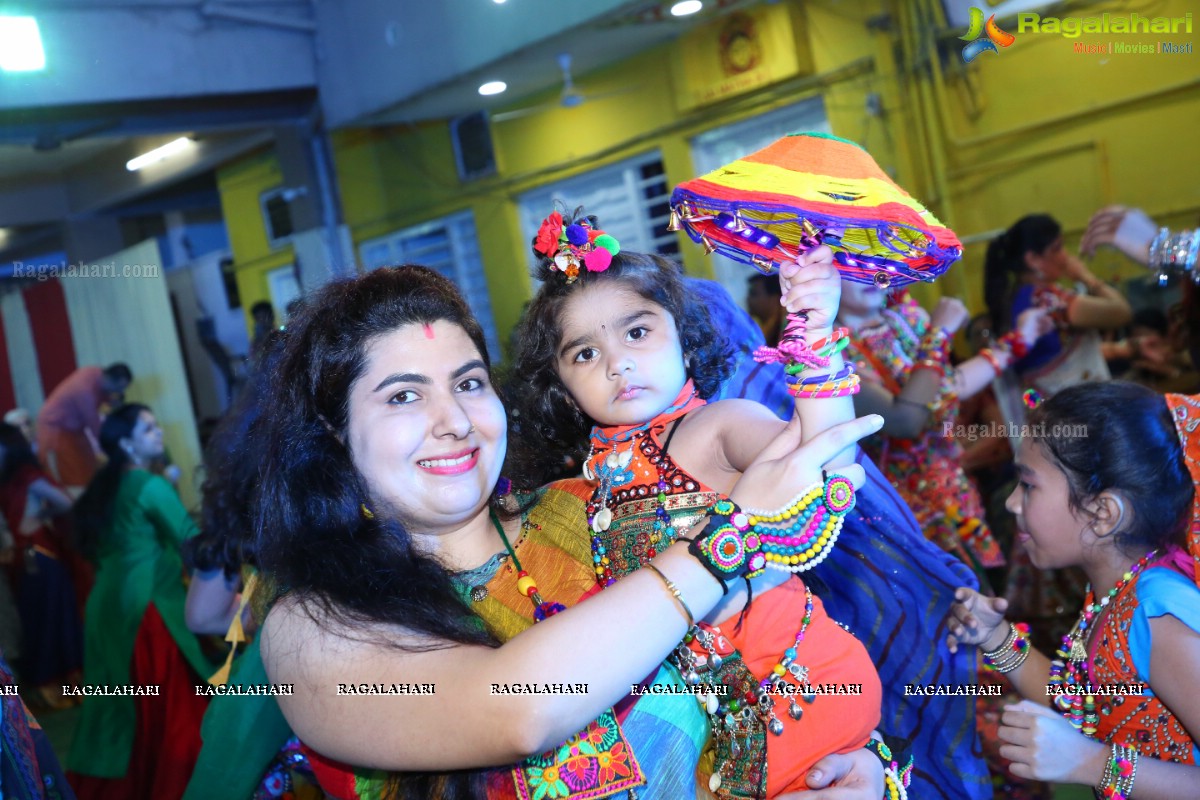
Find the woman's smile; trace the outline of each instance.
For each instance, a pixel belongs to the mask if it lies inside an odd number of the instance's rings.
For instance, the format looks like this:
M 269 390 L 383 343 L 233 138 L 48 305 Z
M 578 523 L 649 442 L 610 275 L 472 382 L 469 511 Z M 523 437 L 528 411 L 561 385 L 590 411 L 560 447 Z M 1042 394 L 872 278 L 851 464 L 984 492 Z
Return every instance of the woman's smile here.
M 474 469 L 478 462 L 479 449 L 475 448 L 453 455 L 429 459 L 418 460 L 418 466 L 431 473 L 438 475 L 458 475 Z

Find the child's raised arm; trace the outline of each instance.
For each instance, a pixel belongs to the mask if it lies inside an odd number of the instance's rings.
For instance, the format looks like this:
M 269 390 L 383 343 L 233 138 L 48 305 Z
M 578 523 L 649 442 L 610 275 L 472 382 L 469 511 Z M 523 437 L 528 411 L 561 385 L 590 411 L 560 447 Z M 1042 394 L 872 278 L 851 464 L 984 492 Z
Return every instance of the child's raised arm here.
M 840 274 L 834 264 L 832 250 L 825 245 L 798 256 L 796 262 L 784 264 L 779 268 L 782 292 L 781 302 L 790 313 L 804 312 L 807 316 L 806 339 L 809 345 L 832 334 L 833 324 L 839 308 L 841 296 Z M 855 418 L 853 399 L 849 394 L 837 397 L 819 398 L 796 398 L 795 413 L 802 426 L 802 441 L 808 441 L 833 426 Z M 850 448 L 831 459 L 828 467 L 842 467 L 854 463 L 854 449 Z M 844 361 L 839 353 L 831 357 L 828 367 L 818 369 L 834 376 L 844 367 Z

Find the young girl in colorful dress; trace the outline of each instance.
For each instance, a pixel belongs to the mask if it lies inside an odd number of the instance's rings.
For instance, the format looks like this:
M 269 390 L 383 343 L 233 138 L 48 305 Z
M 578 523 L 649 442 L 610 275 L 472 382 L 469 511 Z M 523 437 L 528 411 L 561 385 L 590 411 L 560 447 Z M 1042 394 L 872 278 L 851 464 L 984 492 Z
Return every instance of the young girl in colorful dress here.
M 837 319 L 851 331 L 847 357 L 853 360 L 864 384 L 855 401 L 860 413 L 878 413 L 886 419 L 883 432 L 863 445 L 891 480 L 915 515 L 926 536 L 976 570 L 982 582 L 987 580 L 987 570 L 1001 568 L 1006 561 L 984 518 L 982 499 L 962 468 L 963 451 L 959 440 L 945 433 L 957 427 L 960 402 L 980 392 L 1031 342 L 1048 329 L 1044 311 L 1029 310 L 1016 326 L 1018 332 L 952 369 L 949 358 L 954 333 L 967 321 L 967 310 L 957 298 L 942 298 L 931 316 L 904 292 L 889 302 L 888 293 L 875 286 L 843 280 L 842 302 Z
M 1090 272 L 1084 264 L 1064 248 L 1061 224 L 1048 214 L 1026 215 L 988 245 L 985 263 L 985 296 L 995 333 L 1002 334 L 1016 327 L 1016 319 L 1029 308 L 1039 307 L 1050 310 L 1058 327 L 1046 332 L 1012 364 L 1022 383 L 1039 391 L 1045 397 L 1076 383 L 1108 380 L 1111 376 L 1101 353 L 1099 331 L 1119 328 L 1131 322 L 1133 312 L 1126 297 Z M 1057 284 L 1064 279 L 1083 285 L 1087 291 L 1079 294 Z
M 1161 800 L 1200 796 L 1196 742 L 1200 739 L 1200 697 L 1194 692 L 1194 666 L 1200 659 L 1200 510 L 1195 503 L 1194 483 L 1200 479 L 1200 397 L 1174 395 L 1162 396 L 1132 383 L 1114 382 L 1066 388 L 1035 410 L 1030 418 L 1046 435 L 1022 440 L 1016 458 L 1021 481 L 1006 505 L 1017 516 L 1018 538 L 1038 568 L 1082 566 L 1091 583 L 1078 621 L 1052 661 L 1029 647 L 1027 627 L 1005 622 L 1006 601 L 961 588 L 950 621 L 950 646 L 978 644 L 995 669 L 1006 674 L 1026 700 L 1006 711 L 999 734 L 1015 775 L 1047 781 L 1091 785 L 1105 798 Z
M 713 335 L 703 306 L 691 307 L 677 267 L 658 257 L 621 253 L 610 260 L 591 217 L 565 225 L 557 214 L 548 219 L 534 249 L 546 258 L 539 276 L 546 282 L 531 306 L 519 338 L 520 419 L 537 420 L 538 432 L 582 443 L 594 421 L 584 475 L 599 481 L 588 508 L 597 581 L 601 588 L 638 569 L 665 548 L 722 493 L 728 493 L 747 465 L 785 425 L 762 407 L 740 400 L 706 404 L 728 373 L 727 344 Z M 708 617 L 720 624 L 696 626 L 673 658 L 686 681 L 730 686 L 729 696 L 707 702 L 715 739 L 713 790 L 763 797 L 807 789 L 806 772 L 825 752 L 845 752 L 864 746 L 880 718 L 881 690 L 878 676 L 863 646 L 831 621 L 809 587 L 784 577 L 744 609 L 723 603 Z M 791 267 L 783 280 L 795 283 L 785 297 L 790 309 L 809 309 L 810 342 L 831 338 L 828 326 L 837 307 L 839 285 L 830 250 L 821 248 Z M 815 513 L 813 547 L 789 555 L 817 560 L 835 543 L 842 522 L 835 497 L 822 497 L 820 484 L 805 493 L 808 511 Z M 824 401 L 802 400 L 796 404 L 806 439 L 853 412 L 845 396 Z M 829 682 L 861 687 L 861 695 L 818 698 L 802 686 Z M 772 684 L 767 676 L 779 678 L 775 690 L 795 694 L 757 700 L 755 687 Z M 577 255 L 583 269 L 573 273 L 551 260 L 558 253 Z M 609 265 L 598 272 L 589 260 L 601 249 Z M 827 369 L 836 374 L 842 364 L 831 362 Z M 839 485 L 836 477 L 827 482 L 834 493 Z
M 600 589 L 637 570 L 683 531 L 718 494 L 734 486 L 746 465 L 786 424 L 753 402 L 728 400 L 710 403 L 729 370 L 725 339 L 710 324 L 705 307 L 684 288 L 677 265 L 658 257 L 626 252 L 601 256 L 600 268 L 588 263 L 588 254 L 615 242 L 596 231 L 594 219 L 578 217 L 573 225 L 556 213 L 544 223 L 534 249 L 544 259 L 537 275 L 544 282 L 523 323 L 513 391 L 517 411 L 514 463 L 528 477 L 548 474 L 569 454 L 585 462 L 585 475 L 597 484 L 588 509 L 597 582 Z M 754 782 L 764 779 L 767 796 L 804 789 L 807 769 L 824 752 L 839 752 L 860 745 L 880 718 L 880 679 L 861 643 L 832 624 L 820 601 L 800 578 L 789 576 L 824 561 L 843 527 L 828 490 L 837 485 L 834 477 L 804 494 L 810 506 L 794 527 L 802 530 L 806 513 L 826 517 L 808 544 L 798 544 L 803 537 L 769 536 L 766 556 L 783 578 L 743 610 L 741 607 L 720 606 L 709 618 L 717 625 L 700 624 L 677 653 L 677 665 L 688 680 L 708 680 L 733 686 L 737 696 L 773 675 L 789 686 L 830 682 L 863 683 L 861 697 L 823 698 L 803 695 L 757 704 L 769 714 L 743 714 L 734 727 L 724 703 L 708 703 L 716 735 L 713 785 L 738 785 L 754 796 Z M 795 405 L 806 439 L 844 416 L 853 415 L 844 369 L 834 347 L 825 344 L 842 338 L 829 328 L 838 303 L 840 283 L 828 248 L 818 248 L 780 270 L 788 311 L 807 310 L 806 339 L 816 351 L 834 351 L 829 364 L 816 370 L 833 376 L 814 382 L 838 387 L 828 397 L 800 391 Z

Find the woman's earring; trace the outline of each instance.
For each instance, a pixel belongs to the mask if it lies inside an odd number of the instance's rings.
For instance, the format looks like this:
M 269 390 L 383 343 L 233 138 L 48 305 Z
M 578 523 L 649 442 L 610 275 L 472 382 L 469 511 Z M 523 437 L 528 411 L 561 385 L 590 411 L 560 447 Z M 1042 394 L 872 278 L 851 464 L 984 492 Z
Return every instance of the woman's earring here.
M 363 502 L 360 506 L 360 511 L 363 518 L 368 520 L 372 520 L 376 517 L 367 506 Z

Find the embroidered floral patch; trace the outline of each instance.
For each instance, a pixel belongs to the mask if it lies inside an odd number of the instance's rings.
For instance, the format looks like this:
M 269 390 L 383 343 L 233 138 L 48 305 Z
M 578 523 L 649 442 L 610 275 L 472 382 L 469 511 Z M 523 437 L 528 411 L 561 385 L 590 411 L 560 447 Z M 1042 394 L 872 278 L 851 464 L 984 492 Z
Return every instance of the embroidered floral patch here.
M 513 772 L 518 797 L 522 800 L 589 800 L 608 797 L 633 787 L 644 785 L 645 779 L 611 709 L 562 745 L 540 756 L 529 759 Z

